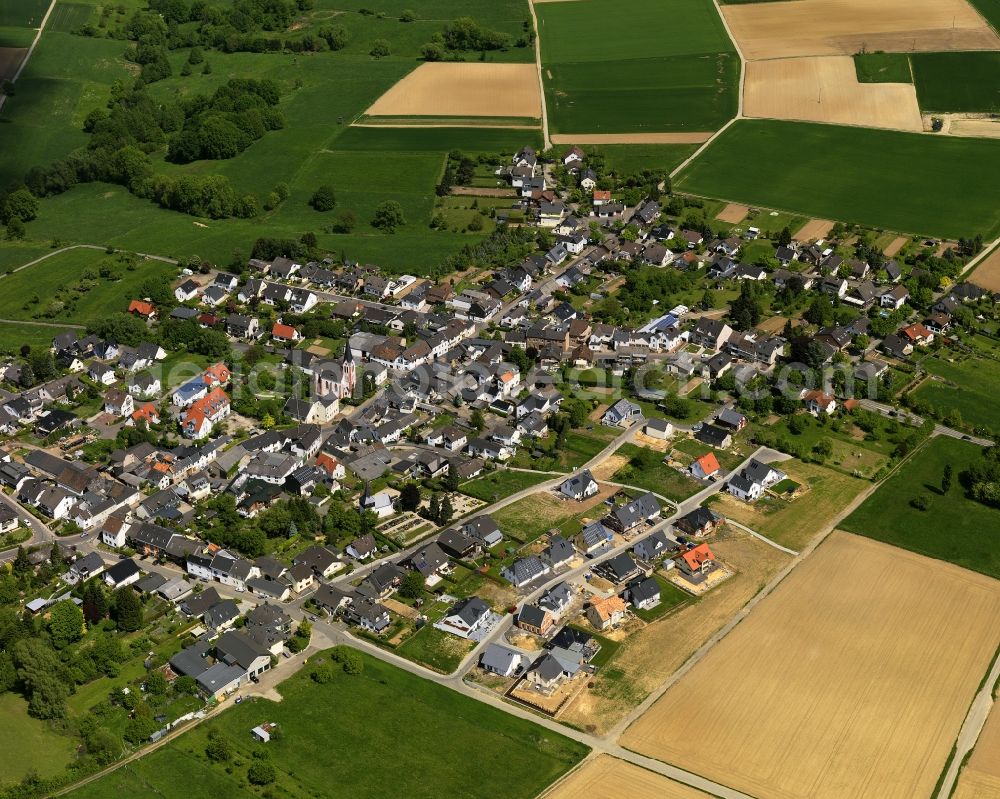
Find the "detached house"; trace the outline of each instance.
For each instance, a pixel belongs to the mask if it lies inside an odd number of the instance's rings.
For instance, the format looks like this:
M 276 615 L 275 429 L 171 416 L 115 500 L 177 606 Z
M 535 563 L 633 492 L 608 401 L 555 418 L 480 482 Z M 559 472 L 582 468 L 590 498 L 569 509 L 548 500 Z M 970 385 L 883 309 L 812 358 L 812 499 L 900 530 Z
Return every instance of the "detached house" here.
M 575 500 L 580 501 L 595 495 L 600 491 L 599 486 L 589 470 L 583 470 L 564 481 L 560 487 L 560 492 L 565 496 Z

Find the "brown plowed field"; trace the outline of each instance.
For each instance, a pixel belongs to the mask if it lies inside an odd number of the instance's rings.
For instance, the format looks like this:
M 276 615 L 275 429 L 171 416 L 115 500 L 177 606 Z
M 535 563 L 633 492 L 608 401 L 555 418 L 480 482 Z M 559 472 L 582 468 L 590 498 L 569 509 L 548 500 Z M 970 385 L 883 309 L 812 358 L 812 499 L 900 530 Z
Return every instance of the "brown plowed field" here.
M 539 799 L 624 799 L 709 799 L 709 795 L 632 764 L 607 755 L 600 755 L 584 764 L 542 795 Z
M 969 278 L 969 282 L 989 291 L 1000 292 L 1000 247 L 985 258 L 974 270 L 972 274 Z
M 744 112 L 746 116 L 868 126 L 920 132 L 923 126 L 914 85 L 898 83 L 858 83 L 853 59 L 849 56 L 831 56 L 752 61 L 747 64 L 744 94 Z
M 836 532 L 790 573 L 786 580 L 622 736 L 622 745 L 753 795 L 773 799 L 906 799 L 931 796 L 970 703 L 1000 641 L 1000 581 L 868 539 Z
M 27 53 L 27 48 L 20 48 L 0 47 L 0 79 L 6 80 L 13 78 L 16 73 L 18 68 Z
M 964 0 L 792 0 L 785 2 L 769 2 L 722 5 L 722 12 L 744 57 L 753 60 L 815 55 L 851 55 L 862 50 L 900 52 L 1000 49 L 1000 40 L 979 14 Z
M 997 799 L 1000 795 L 1000 710 L 994 705 L 977 741 L 971 758 L 961 773 L 953 799 Z
M 539 118 L 541 114 L 541 99 L 537 72 L 535 64 L 471 63 L 424 63 L 395 84 L 365 112 L 371 116 L 528 117 Z

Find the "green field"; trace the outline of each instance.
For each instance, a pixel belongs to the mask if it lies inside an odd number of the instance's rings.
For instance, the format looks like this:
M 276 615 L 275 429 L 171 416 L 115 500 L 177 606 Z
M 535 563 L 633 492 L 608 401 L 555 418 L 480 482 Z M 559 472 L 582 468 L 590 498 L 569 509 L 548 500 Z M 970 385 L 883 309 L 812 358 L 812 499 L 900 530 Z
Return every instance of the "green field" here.
M 28 268 L 0 278 L 0 318 L 83 324 L 112 312 L 126 310 L 129 301 L 135 297 L 135 287 L 149 277 L 161 275 L 171 279 L 179 272 L 176 266 L 158 261 L 141 261 L 134 271 L 129 271 L 113 257 L 100 250 L 76 249 L 57 254 Z M 110 260 L 120 276 L 117 280 L 102 279 L 96 276 L 99 265 Z M 89 269 L 96 275 L 91 280 L 81 280 L 83 272 Z M 52 303 L 61 305 L 57 311 Z
M 20 695 L 10 692 L 0 695 L 0 709 L 4 722 L 0 738 L 0 768 L 3 774 L 2 781 L 6 783 L 18 782 L 32 767 L 45 779 L 60 774 L 73 756 L 73 739 L 57 734 L 50 728 L 49 723 L 32 718 L 27 714 L 27 703 Z
M 0 47 L 5 48 L 28 48 L 35 37 L 36 33 L 33 29 L 20 27 L 6 26 L 0 26 Z M 13 63 L 9 69 L 8 76 L 12 78 L 18 64 Z
M 882 485 L 856 510 L 841 523 L 841 528 L 932 557 L 948 561 L 993 577 L 1000 577 L 1000 549 L 994 532 L 1000 528 L 1000 512 L 967 498 L 958 478 L 962 471 L 981 457 L 980 448 L 972 444 L 943 436 L 932 439 Z M 945 496 L 940 490 L 944 465 L 949 463 L 954 471 L 953 484 Z M 912 507 L 909 502 L 920 494 L 929 499 L 929 509 L 923 512 Z
M 1000 142 L 982 139 L 938 138 L 929 135 L 807 123 L 742 119 L 730 127 L 673 181 L 675 190 L 778 209 L 793 210 L 820 217 L 894 230 L 957 238 L 981 233 L 987 240 L 1000 232 L 1000 197 L 994 189 L 1000 181 Z
M 48 0 L 4 0 L 0 5 L 0 26 L 23 27 L 38 27 L 49 4 Z
M 923 112 L 953 112 L 960 113 L 993 112 L 1000 110 L 1000 52 L 945 52 L 914 54 L 910 56 L 919 104 Z
M 645 489 L 678 502 L 686 499 L 701 490 L 702 484 L 663 463 L 661 453 L 649 454 L 655 451 L 627 443 L 619 447 L 616 454 L 629 458 L 630 462 L 617 470 L 611 479 L 617 482 Z M 641 459 L 633 462 L 637 458 Z
M 913 83 L 910 66 L 910 62 L 906 54 L 900 53 L 891 53 L 877 52 L 873 53 L 854 54 L 854 62 L 858 81 L 862 83 L 877 83 L 881 82 L 896 83 Z
M 970 0 L 971 5 L 980 13 L 995 30 L 1000 30 L 1000 0 Z
M 364 655 L 364 673 L 349 677 L 336 666 L 332 681 L 319 685 L 310 678 L 311 669 L 325 656 L 317 655 L 303 671 L 280 684 L 281 703 L 259 700 L 237 705 L 151 754 L 68 795 L 76 799 L 153 796 L 163 799 L 216 799 L 221 796 L 257 796 L 244 778 L 254 753 L 263 753 L 278 772 L 271 795 L 302 799 L 320 796 L 332 799 L 368 799 L 452 797 L 530 799 L 584 757 L 587 748 L 561 736 Z M 227 766 L 214 764 L 204 755 L 210 729 L 226 737 L 233 747 L 234 759 Z M 454 741 L 490 755 L 475 764 L 474 773 L 455 764 Z M 253 742 L 248 730 L 264 722 L 277 723 L 281 734 L 264 746 Z
M 519 491 L 550 479 L 551 475 L 519 471 L 505 471 L 492 472 L 463 484 L 459 490 L 466 495 L 491 503 L 511 495 Z
M 643 145 L 616 145 L 582 146 L 586 153 L 598 152 L 605 157 L 606 166 L 617 175 L 622 176 L 639 173 L 646 169 L 655 170 L 671 171 L 686 159 L 697 149 L 698 145 Z
M 170 51 L 174 76 L 149 85 L 153 99 L 209 94 L 232 77 L 273 79 L 281 88 L 285 127 L 260 139 L 234 159 L 177 165 L 164 161 L 164 151 L 151 153 L 155 171 L 173 175 L 192 173 L 225 175 L 239 193 L 255 193 L 262 203 L 278 181 L 289 184 L 290 196 L 282 205 L 253 219 L 202 220 L 162 209 L 115 186 L 85 184 L 42 202 L 38 218 L 28 225 L 28 238 L 38 243 L 57 238 L 68 243 L 110 244 L 167 255 L 196 255 L 227 264 L 236 248 L 247 254 L 258 236 L 297 238 L 304 232 L 315 232 L 321 248 L 398 271 L 427 272 L 480 234 L 430 230 L 434 193 L 448 151 L 458 149 L 472 153 L 512 153 L 527 143 L 540 144 L 538 131 L 466 128 L 405 130 L 349 127 L 379 95 L 417 66 L 421 47 L 452 18 L 464 13 L 517 38 L 529 13 L 525 0 L 442 0 L 419 4 L 378 4 L 385 15 L 358 13 L 330 0 L 320 0 L 299 22 L 306 27 L 327 24 L 332 15 L 352 33 L 348 46 L 334 53 L 226 53 L 204 50 L 212 74 L 179 75 L 188 51 Z M 88 143 L 81 126 L 88 112 L 108 101 L 113 81 L 130 77 L 123 41 L 72 35 L 92 6 L 58 7 L 26 70 L 0 116 L 0 185 L 18 181 L 34 165 L 47 164 Z M 337 194 L 337 211 L 349 210 L 357 216 L 356 228 L 348 235 L 325 232 L 335 214 L 314 212 L 306 203 L 320 183 L 331 183 Z M 407 224 L 389 236 L 369 226 L 375 205 L 392 198 L 402 204 Z M 532 60 L 532 47 L 487 54 L 487 60 Z M 376 60 L 367 54 L 375 37 L 389 41 L 393 55 Z M 419 19 L 409 24 L 398 21 L 400 11 L 415 6 Z
M 739 70 L 738 58 L 713 4 L 707 0 L 680 0 L 667 4 L 654 0 L 581 0 L 571 3 L 548 3 L 536 5 L 550 127 L 555 132 L 565 133 L 715 130 L 736 113 Z
M 950 361 L 931 355 L 920 362 L 921 367 L 934 376 L 923 381 L 913 394 L 916 398 L 930 404 L 943 416 L 954 410 L 961 414 L 962 420 L 975 426 L 1000 431 L 1000 408 L 996 402 L 997 389 L 1000 384 L 1000 363 L 990 359 L 967 357 L 960 360 Z

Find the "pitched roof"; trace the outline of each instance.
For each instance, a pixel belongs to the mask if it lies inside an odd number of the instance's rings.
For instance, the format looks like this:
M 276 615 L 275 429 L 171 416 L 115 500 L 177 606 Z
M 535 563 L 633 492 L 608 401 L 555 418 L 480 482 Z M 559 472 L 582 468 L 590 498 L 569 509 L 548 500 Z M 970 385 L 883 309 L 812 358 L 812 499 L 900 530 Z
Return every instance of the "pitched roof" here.
M 710 452 L 702 456 L 695 459 L 704 474 L 709 475 L 714 473 L 720 470 L 720 466 L 714 453 Z

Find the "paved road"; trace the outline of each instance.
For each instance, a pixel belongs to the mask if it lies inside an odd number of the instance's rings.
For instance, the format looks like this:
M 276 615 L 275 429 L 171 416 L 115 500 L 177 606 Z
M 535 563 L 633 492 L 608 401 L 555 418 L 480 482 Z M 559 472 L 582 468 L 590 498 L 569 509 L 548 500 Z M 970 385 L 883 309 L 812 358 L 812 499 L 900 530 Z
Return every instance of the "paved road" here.
M 868 399 L 863 399 L 859 402 L 863 408 L 879 413 L 888 418 L 895 418 L 902 422 L 918 427 L 922 425 L 924 421 L 922 417 L 905 409 L 901 410 L 887 404 Z M 965 440 L 983 447 L 994 447 L 994 441 L 983 437 L 967 434 L 941 424 L 935 424 L 933 435 L 940 436 L 945 436 L 961 440 Z

